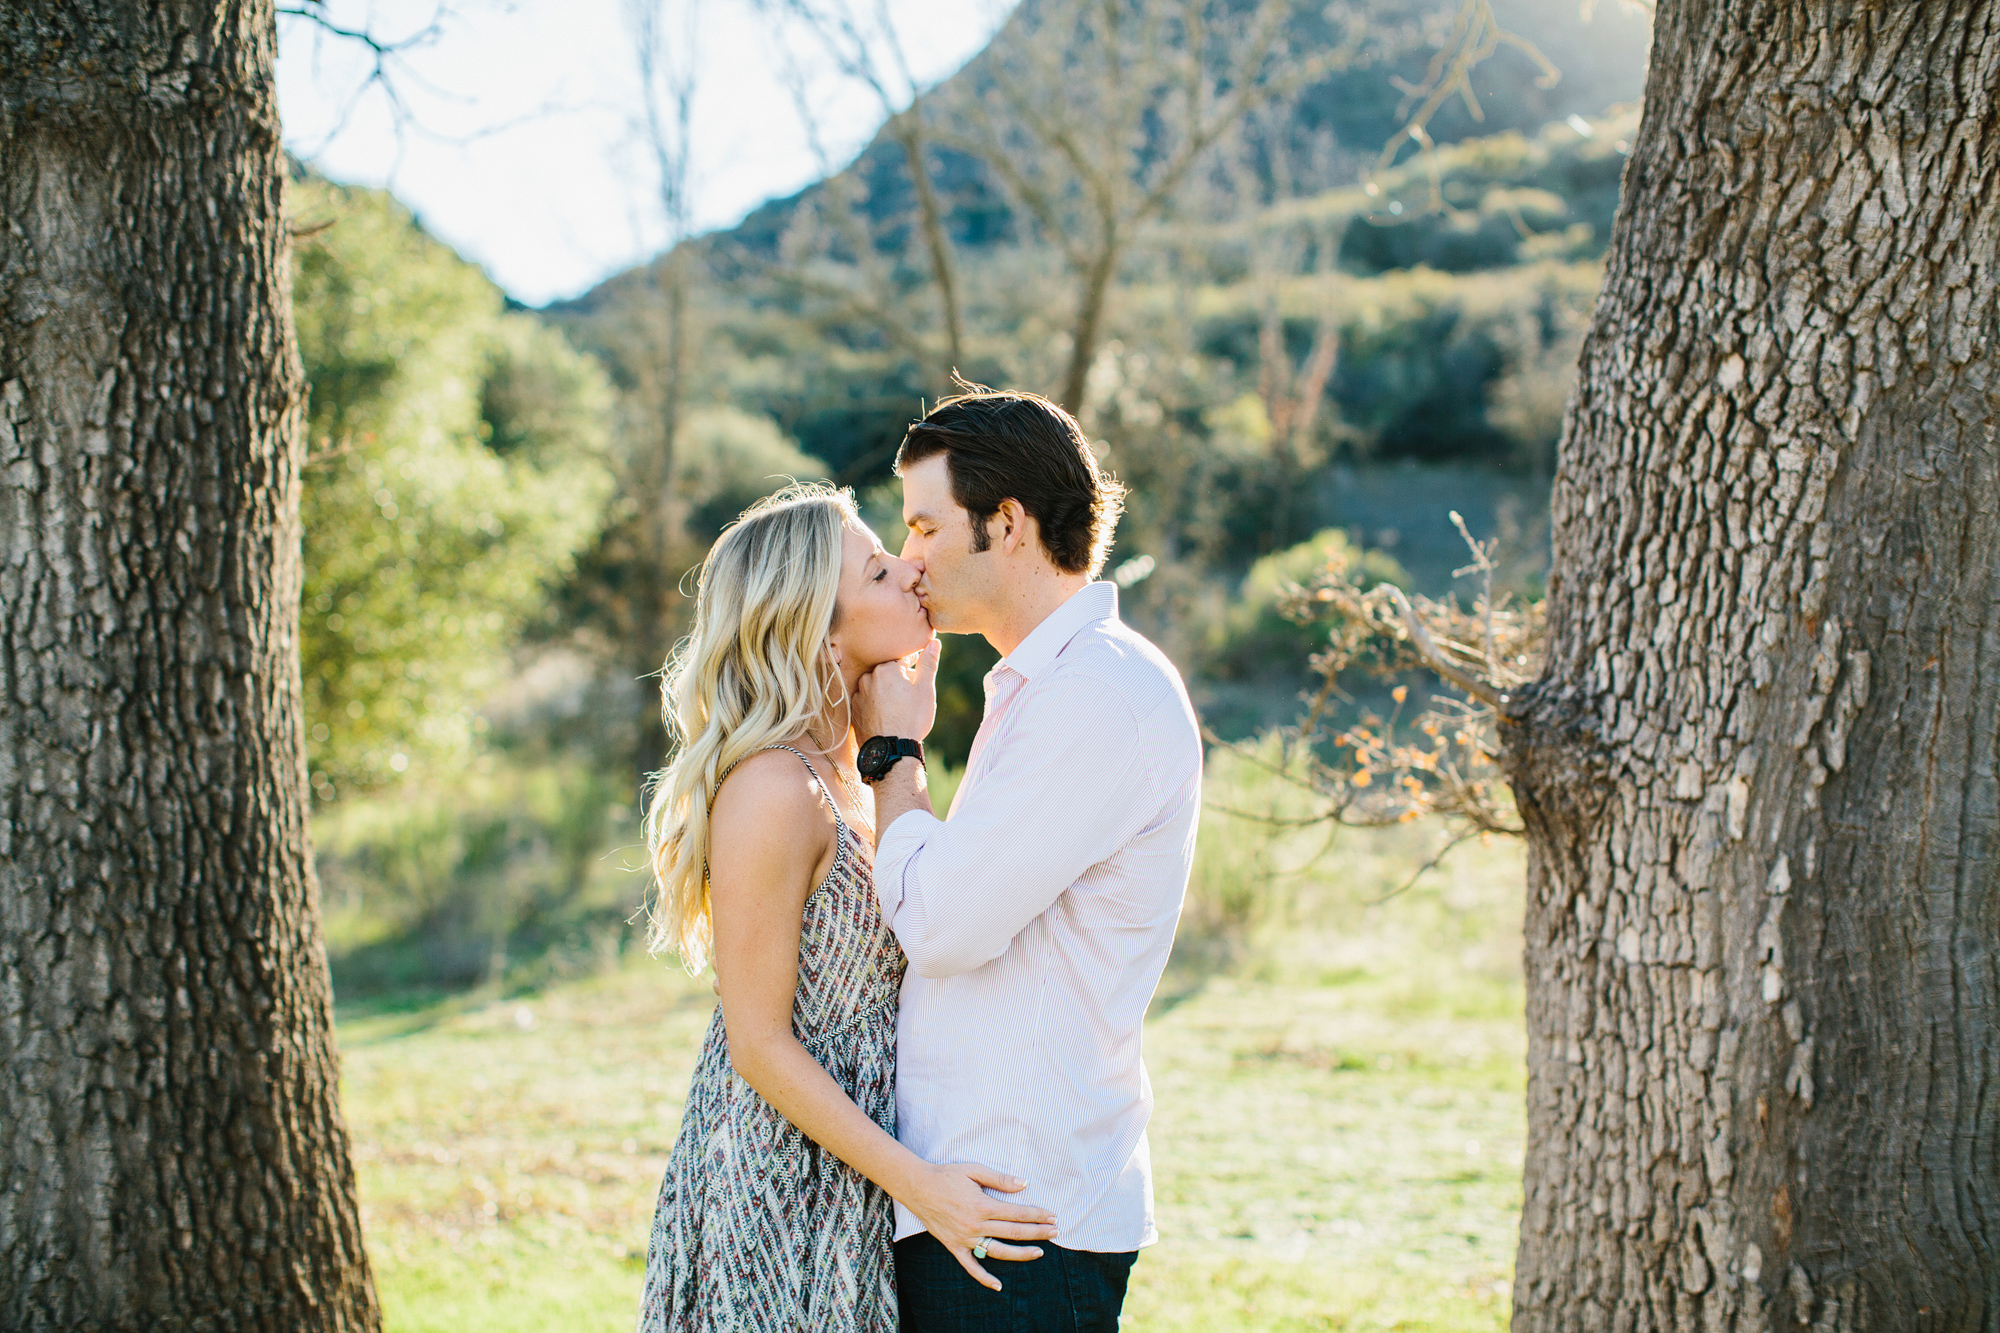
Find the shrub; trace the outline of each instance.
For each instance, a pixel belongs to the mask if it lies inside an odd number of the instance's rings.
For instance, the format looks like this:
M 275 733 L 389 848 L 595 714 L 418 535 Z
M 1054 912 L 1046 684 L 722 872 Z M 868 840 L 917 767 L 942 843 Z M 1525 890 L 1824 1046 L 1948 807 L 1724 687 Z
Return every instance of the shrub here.
M 1385 582 L 1408 588 L 1409 576 L 1393 557 L 1380 550 L 1361 548 L 1346 532 L 1330 528 L 1299 544 L 1257 560 L 1243 580 L 1237 599 L 1228 606 L 1203 665 L 1204 674 L 1225 679 L 1278 674 L 1305 679 L 1309 656 L 1325 646 L 1327 635 L 1324 624 L 1303 624 L 1283 612 L 1289 597 L 1335 560 L 1352 569 L 1363 587 Z
M 320 801 L 461 768 L 477 749 L 476 697 L 496 680 L 510 649 L 591 534 L 608 488 L 609 388 L 597 367 L 528 316 L 504 312 L 502 295 L 483 274 L 427 234 L 387 195 L 306 178 L 292 188 L 303 213 L 331 223 L 295 251 L 294 294 L 300 346 L 309 385 L 310 455 L 301 499 L 305 577 L 300 634 L 313 789 Z
M 319 812 L 313 828 L 336 985 L 345 993 L 507 982 L 535 968 L 566 970 L 618 955 L 628 934 L 624 921 L 639 903 L 643 887 L 625 867 L 645 862 L 618 784 L 575 762 L 508 769 L 489 762 L 484 771 L 460 774 L 449 783 L 409 783 L 392 797 L 350 798 Z
M 688 413 L 677 440 L 675 467 L 677 491 L 691 499 L 692 509 L 686 524 L 689 536 L 705 547 L 749 505 L 790 481 L 824 481 L 831 475 L 826 463 L 806 453 L 770 419 L 726 406 L 707 406 Z

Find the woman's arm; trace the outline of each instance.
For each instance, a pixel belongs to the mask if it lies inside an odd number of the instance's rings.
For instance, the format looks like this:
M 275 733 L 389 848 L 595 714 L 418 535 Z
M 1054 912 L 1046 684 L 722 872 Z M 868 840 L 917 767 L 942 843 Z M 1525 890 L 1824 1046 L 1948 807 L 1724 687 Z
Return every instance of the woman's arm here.
M 791 1032 L 803 904 L 833 860 L 835 827 L 797 757 L 777 750 L 747 758 L 724 783 L 711 814 L 710 884 L 715 962 L 732 1064 L 750 1086 L 797 1128 L 908 1207 L 979 1282 L 998 1291 L 1001 1284 L 972 1257 L 971 1246 L 980 1237 L 1014 1240 L 1054 1239 L 1054 1217 L 1043 1209 L 995 1201 L 979 1187 L 1015 1192 L 1027 1183 L 977 1164 L 927 1164 L 882 1130 L 840 1088 Z M 1000 1243 L 987 1246 L 993 1259 L 1025 1260 L 1041 1257 L 1039 1248 Z

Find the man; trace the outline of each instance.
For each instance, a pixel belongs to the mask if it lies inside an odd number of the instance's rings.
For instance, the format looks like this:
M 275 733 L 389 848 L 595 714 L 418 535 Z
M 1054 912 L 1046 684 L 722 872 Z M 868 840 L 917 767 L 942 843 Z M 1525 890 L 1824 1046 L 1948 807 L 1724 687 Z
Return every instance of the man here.
M 1054 403 L 1031 393 L 979 391 L 945 400 L 907 432 L 896 463 L 904 484 L 905 557 L 923 572 L 918 588 L 937 631 L 982 634 L 1004 655 L 986 679 L 986 711 L 947 823 L 931 812 L 917 753 L 935 715 L 935 649 L 911 671 L 889 663 L 861 682 L 855 715 L 877 811 L 876 894 L 909 959 L 898 1030 L 897 1137 L 928 1161 L 977 1161 L 1030 1182 L 1007 1200 L 1053 1210 L 1060 1237 L 1039 1259 L 1006 1265 L 997 1284 L 980 1259 L 1027 1260 L 1034 1252 L 994 1240 L 954 1252 L 898 1207 L 895 1251 L 905 1330 L 1116 1330 L 1135 1251 L 1156 1240 L 1146 1130 L 1152 1095 L 1141 1057 L 1142 1020 L 1170 952 L 1195 845 L 1202 752 L 1196 720 L 1176 668 L 1118 616 L 1116 585 L 1092 580 L 1108 552 L 1124 489 L 1103 475 L 1075 420 Z

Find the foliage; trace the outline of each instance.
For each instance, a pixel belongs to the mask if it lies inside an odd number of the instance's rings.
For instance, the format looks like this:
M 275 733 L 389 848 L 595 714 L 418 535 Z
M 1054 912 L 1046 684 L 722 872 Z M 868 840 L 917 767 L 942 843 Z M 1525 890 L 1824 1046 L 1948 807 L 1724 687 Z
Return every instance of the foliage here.
M 1339 311 L 1344 339 L 1336 388 L 1347 422 L 1325 413 L 1314 444 L 1425 459 L 1467 456 L 1532 465 L 1548 454 L 1540 416 L 1485 412 L 1489 393 L 1550 346 L 1559 365 L 1573 349 L 1596 286 L 1636 112 L 1631 107 L 1453 143 L 1360 184 L 1352 155 L 1299 151 L 1319 165 L 1287 175 L 1295 195 L 1267 180 L 1286 126 L 1333 126 L 1303 100 L 1244 142 L 1215 149 L 1251 168 L 1218 182 L 1197 171 L 1171 207 L 1124 229 L 1095 340 L 1175 361 L 1181 336 L 1159 337 L 1158 303 L 1176 283 L 1227 295 L 1247 317 L 1234 347 L 1207 330 L 1198 348 L 1200 396 L 1162 399 L 1200 440 L 1202 413 L 1258 385 L 1254 269 L 1298 232 L 1311 236 L 1291 274 L 1286 304 L 1285 341 L 1302 358 L 1321 314 Z M 868 486 L 884 473 L 896 438 L 920 401 L 949 389 L 938 364 L 937 302 L 902 147 L 885 139 L 845 173 L 727 234 L 696 244 L 706 263 L 715 370 L 739 405 L 768 413 L 848 482 Z M 1078 347 L 1079 274 L 1059 243 L 1075 228 L 1050 228 L 969 156 L 933 145 L 932 172 L 951 217 L 952 307 L 964 330 L 958 367 L 981 381 L 1057 390 Z M 1048 53 L 1010 49 L 975 62 L 928 110 L 944 137 L 1018 133 L 1002 105 L 1043 76 Z M 1371 294 L 1333 280 L 1338 276 L 1428 275 L 1419 302 L 1398 299 L 1379 317 L 1367 312 Z M 1085 206 L 1050 183 L 1067 171 L 1037 149 L 1017 169 L 1051 178 L 1030 192 L 1059 213 Z M 614 321 L 646 284 L 619 278 L 588 299 L 590 322 Z M 1450 279 L 1521 269 L 1569 270 L 1553 282 L 1469 283 L 1462 302 Z M 1369 43 L 1423 45 L 1377 4 Z M 1508 13 L 1547 40 L 1576 16 Z M 1361 59 L 1343 81 L 1388 87 L 1384 68 Z M 1330 45 L 1345 16 L 1307 23 Z M 1116 156 L 1128 146 L 1090 138 L 1091 153 Z M 1011 210 L 1020 216 L 1003 227 L 969 220 Z M 1136 151 L 1147 180 L 1169 163 Z M 1561 96 L 1589 82 L 1569 68 Z M 1479 76 L 1512 76 L 1496 56 Z M 1067 22 L 1072 10 L 1060 6 L 1045 21 Z M 1530 125 L 1494 108 L 1499 124 Z M 1312 532 L 1309 520 L 1277 545 Z
M 826 480 L 828 466 L 803 451 L 767 418 L 715 403 L 683 412 L 676 435 L 669 498 L 675 509 L 674 539 L 667 551 L 667 646 L 684 630 L 693 609 L 693 572 L 720 531 L 752 502 L 790 480 Z M 656 659 L 637 664 L 631 659 L 647 636 L 645 600 L 661 592 L 660 572 L 653 569 L 639 497 L 627 486 L 607 506 L 592 544 L 580 555 L 575 575 L 563 585 L 549 616 L 553 628 L 580 636 L 621 683 L 663 666 L 665 647 Z M 624 428 L 627 472 L 643 452 L 632 436 L 658 427 L 653 417 L 642 412 Z M 637 707 L 650 713 L 659 707 L 658 682 L 646 678 L 638 692 Z M 656 769 L 663 760 L 656 754 L 642 757 L 642 768 Z M 630 715 L 611 723 L 622 734 L 629 734 Z M 600 748 L 621 750 L 614 742 Z
M 1568 401 L 1573 388 L 1584 330 L 1580 312 L 1563 311 L 1566 316 L 1554 337 L 1539 338 L 1539 347 L 1522 338 L 1523 354 L 1514 357 L 1489 387 L 1485 417 L 1488 426 L 1509 441 L 1511 454 L 1541 476 L 1552 478 L 1555 466 L 1555 451 Z
M 502 296 L 484 275 L 426 234 L 386 195 L 307 179 L 293 181 L 293 211 L 318 226 L 295 250 L 294 305 L 310 394 L 311 447 L 303 503 L 306 574 L 301 631 L 314 793 L 322 799 L 464 764 L 476 746 L 478 696 L 504 669 L 508 652 L 592 529 L 608 488 L 609 391 L 600 371 L 531 317 L 504 313 Z
M 690 412 L 681 430 L 675 461 L 676 488 L 691 510 L 685 525 L 690 539 L 704 547 L 749 505 L 790 481 L 823 481 L 831 478 L 826 463 L 805 453 L 767 417 L 753 415 L 729 406 L 708 406 Z
M 1272 158 L 1329 141 L 1336 151 L 1304 185 L 1321 189 L 1377 157 L 1385 142 L 1410 123 L 1412 86 L 1422 80 L 1439 47 L 1450 43 L 1452 15 L 1461 0 L 1339 0 L 1289 5 L 1281 45 L 1319 56 L 1348 44 L 1347 58 L 1319 71 L 1325 76 L 1282 101 L 1285 114 L 1258 129 L 1255 162 L 1267 175 Z M 1650 26 L 1625 4 L 1578 5 L 1575 0 L 1508 0 L 1500 17 L 1506 28 L 1527 38 L 1563 71 L 1559 82 L 1548 84 L 1543 66 L 1513 50 L 1484 61 L 1472 73 L 1470 98 L 1451 98 L 1428 123 L 1427 133 L 1445 152 L 1467 137 L 1516 135 L 1640 96 Z M 861 216 L 859 221 L 906 271 L 919 269 L 916 189 L 898 124 L 892 120 L 841 177 L 765 205 L 745 220 L 732 239 L 757 255 L 775 254 L 797 211 L 817 207 L 821 191 L 848 189 Z M 964 251 L 1016 245 L 1031 222 L 1006 204 L 1002 185 L 976 155 L 933 146 L 928 158 L 951 242 Z M 785 0 L 771 8 L 842 14 L 850 28 L 870 30 L 862 42 L 847 41 L 835 62 L 877 96 L 908 103 L 913 90 L 887 55 L 876 15 L 852 0 Z M 1213 61 L 1232 58 L 1227 32 L 1252 6 L 1199 6 L 1127 13 L 1127 33 L 1158 33 L 1190 13 L 1222 20 L 1199 29 Z M 989 92 L 993 57 L 982 57 L 915 104 L 921 116 L 950 111 L 928 103 L 977 100 Z M 1077 73 L 1092 62 L 1112 63 L 1104 53 L 1076 51 L 1060 25 L 1067 7 L 1057 6 L 1036 24 Z M 1185 58 L 1169 31 L 1149 63 L 1156 67 Z M 1006 39 L 1017 45 L 1035 40 L 1025 19 L 1011 28 Z M 1118 148 L 1119 139 L 1081 146 L 1095 157 Z M 1142 154 L 1140 167 L 1157 170 L 1166 153 Z M 1150 90 L 1131 86 L 1122 96 L 1144 98 Z M 1049 57 L 1005 53 L 1012 62 Z
M 1373 195 L 1357 183 L 1263 202 L 1231 186 L 1202 208 L 1148 222 L 1122 262 L 1079 414 L 1111 469 L 1134 490 L 1113 562 L 1151 556 L 1156 572 L 1128 596 L 1128 609 L 1182 661 L 1195 662 L 1224 619 L 1234 588 L 1252 562 L 1353 515 L 1334 515 L 1328 469 L 1378 459 L 1469 461 L 1547 475 L 1577 347 L 1595 294 L 1630 112 L 1526 134 L 1510 133 L 1443 146 L 1433 157 L 1378 174 Z M 766 269 L 741 262 L 727 240 L 690 242 L 700 323 L 698 397 L 769 417 L 840 481 L 866 491 L 884 483 L 897 440 L 926 398 L 945 390 L 928 363 L 852 312 L 770 285 Z M 1064 258 L 1032 240 L 1028 229 L 1011 242 L 961 246 L 955 281 L 968 373 L 987 382 L 1052 388 L 1066 371 L 1074 297 Z M 558 314 L 563 325 L 603 354 L 627 390 L 626 434 L 635 440 L 656 427 L 648 376 L 661 354 L 647 275 L 635 270 Z M 1350 235 L 1413 236 L 1450 224 L 1505 243 L 1463 263 L 1410 239 L 1381 259 L 1418 266 L 1348 272 L 1330 259 Z M 608 605 L 633 594 L 613 532 L 577 592 Z M 947 730 L 977 716 L 977 648 L 967 655 Z M 1426 211 L 1435 167 L 1448 214 Z M 610 643 L 629 640 L 615 614 L 598 621 Z M 922 283 L 922 264 L 913 257 L 893 281 Z M 692 531 L 681 565 L 700 556 Z
M 904 427 L 936 392 L 937 327 L 906 170 L 866 159 L 846 190 L 791 210 L 752 263 L 753 233 L 684 244 L 685 358 L 670 395 L 662 265 L 637 269 L 543 318 L 590 352 L 602 373 L 555 341 L 502 357 L 494 330 L 529 326 L 396 211 L 357 192 L 326 192 L 353 214 L 301 251 L 301 315 L 314 368 L 317 506 L 359 535 L 339 545 L 316 539 L 313 593 L 306 628 L 323 792 L 381 781 L 398 753 L 429 770 L 398 807 L 378 804 L 328 832 L 327 882 L 372 904 L 341 947 L 343 976 L 460 983 L 509 975 L 571 928 L 587 939 L 616 919 L 611 879 L 565 899 L 548 850 L 568 816 L 539 806 L 539 772 L 596 773 L 629 801 L 634 769 L 658 766 L 637 726 L 653 708 L 641 643 L 671 642 L 689 611 L 687 572 L 739 508 L 789 476 L 853 483 L 889 545 L 900 546 L 900 494 L 887 468 Z M 1491 706 L 1444 684 L 1407 641 L 1410 618 L 1483 681 L 1488 664 L 1453 655 L 1484 644 L 1484 614 L 1437 596 L 1452 556 L 1429 538 L 1429 509 L 1458 501 L 1475 520 L 1542 540 L 1534 475 L 1545 475 L 1596 285 L 1632 112 L 1451 144 L 1359 183 L 1328 158 L 1275 183 L 1287 106 L 1225 149 L 1236 166 L 1146 220 L 1125 240 L 1079 413 L 1106 466 L 1133 489 L 1111 561 L 1127 616 L 1179 661 L 1210 725 L 1233 737 L 1291 716 L 1302 683 L 1316 687 L 1309 716 L 1242 760 L 1306 802 L 1284 818 L 1364 824 L 1446 810 L 1464 827 L 1513 827 L 1495 770 Z M 987 382 L 1054 388 L 1072 361 L 1077 273 L 1025 217 L 976 231 L 965 208 L 1005 215 L 1007 195 L 953 178 L 950 154 L 928 139 L 945 196 L 967 373 Z M 1285 896 L 1251 834 L 1282 829 L 1247 819 L 1213 828 L 1189 914 L 1224 969 L 1254 966 Z M 922 356 L 864 312 L 771 276 L 783 246 L 859 219 L 884 249 L 882 266 L 833 246 L 817 259 L 880 276 L 867 298 L 906 305 Z M 597 489 L 615 472 L 619 493 L 550 540 L 544 561 L 514 559 L 537 541 L 500 502 L 534 458 L 575 460 Z M 483 590 L 441 519 L 411 533 L 406 462 L 457 479 L 433 503 L 446 515 L 471 494 L 510 534 Z M 955 638 L 944 653 L 933 754 L 959 764 L 979 722 L 989 645 Z M 508 712 L 485 687 L 530 627 L 523 677 L 562 657 L 563 683 Z M 1500 640 L 1522 616 L 1531 659 L 1533 610 L 1488 592 Z M 450 592 L 500 616 L 472 628 L 451 621 Z M 383 609 L 365 636 L 344 604 L 316 600 L 325 591 Z M 579 480 L 566 464 L 535 477 L 541 502 Z M 481 701 L 501 733 L 473 765 Z M 1533 569 L 1497 579 L 1516 598 L 1540 591 Z M 1382 467 L 1379 460 L 1451 461 L 1450 468 Z M 448 754 L 466 769 L 457 785 L 437 771 Z
M 1570 126 L 1450 145 L 1437 154 L 1447 195 L 1467 215 L 1503 219 L 1509 246 L 1487 266 L 1454 273 L 1428 266 L 1359 274 L 1327 267 L 1325 249 L 1356 228 L 1396 230 L 1405 221 L 1385 211 L 1394 202 L 1416 226 L 1431 180 L 1422 162 L 1380 175 L 1375 196 L 1356 184 L 1258 207 L 1224 201 L 1214 222 L 1174 219 L 1149 232 L 1122 273 L 1110 337 L 1092 365 L 1080 414 L 1111 468 L 1134 489 L 1113 562 L 1150 554 L 1159 570 L 1130 600 L 1147 625 L 1197 656 L 1223 617 L 1233 584 L 1251 562 L 1327 526 L 1327 466 L 1371 459 L 1472 460 L 1546 474 L 1583 329 L 1602 273 L 1598 262 L 1630 115 L 1591 120 L 1588 140 Z M 874 483 L 927 389 L 899 354 L 738 288 L 711 294 L 719 372 L 737 402 L 762 408 L 863 488 Z M 959 279 L 974 368 L 986 381 L 1049 386 L 1063 373 L 1069 300 L 1060 259 L 1031 245 L 967 250 Z M 1297 405 L 1271 391 L 1306 379 L 1329 322 L 1335 355 L 1321 408 L 1289 439 L 1273 423 Z M 1267 273 L 1259 256 L 1290 256 Z
M 1148 1030 L 1161 1104 L 1153 1135 L 1164 1246 L 1136 1275 L 1130 1315 L 1150 1328 L 1502 1327 L 1517 1197 L 1520 1114 L 1519 848 L 1505 838 L 1430 872 L 1461 835 L 1516 826 L 1495 766 L 1497 697 L 1533 673 L 1541 628 L 1531 580 L 1494 576 L 1491 544 L 1474 550 L 1487 586 L 1468 612 L 1436 592 L 1424 562 L 1370 548 L 1390 521 L 1335 511 L 1343 472 L 1378 459 L 1458 460 L 1545 473 L 1607 239 L 1627 128 L 1618 118 L 1449 144 L 1364 186 L 1322 177 L 1296 195 L 1225 192 L 1213 209 L 1164 209 L 1133 233 L 1115 270 L 1080 412 L 1107 465 L 1135 489 L 1112 559 L 1129 615 L 1182 662 L 1198 698 L 1220 686 L 1290 696 L 1305 662 L 1317 687 L 1299 723 L 1210 753 L 1201 834 L 1175 952 Z M 652 1198 L 712 996 L 667 968 L 619 963 L 637 887 L 629 775 L 550 734 L 477 747 L 472 703 L 557 577 L 562 599 L 537 627 L 620 689 L 572 694 L 582 713 L 616 694 L 614 730 L 630 729 L 638 495 L 630 476 L 665 440 L 660 283 L 639 269 L 549 317 L 601 363 L 618 396 L 607 419 L 602 375 L 554 342 L 502 356 L 493 330 L 526 326 L 396 212 L 353 207 L 350 218 L 301 251 L 301 314 L 314 381 L 314 472 L 322 568 L 352 581 L 309 589 L 307 638 L 319 770 L 348 788 L 381 780 L 382 755 L 421 758 L 406 786 L 322 806 L 317 825 L 369 1242 L 396 1327 L 570 1328 L 629 1319 Z M 901 544 L 889 460 L 904 426 L 944 385 L 907 169 L 871 149 L 839 192 L 773 206 L 740 237 L 684 245 L 689 328 L 672 454 L 667 591 L 735 511 L 788 475 L 852 483 L 890 546 Z M 1078 275 L 991 178 L 932 144 L 956 271 L 964 371 L 983 381 L 1053 389 L 1073 361 Z M 961 757 L 978 722 L 988 645 L 947 644 L 934 754 Z M 1385 72 L 1422 73 L 1406 59 L 1342 76 L 1381 95 L 1301 102 L 1299 115 L 1393 124 Z M 859 216 L 883 262 L 822 244 L 802 283 L 770 280 L 781 246 L 828 236 Z M 560 511 L 538 570 L 507 488 L 533 476 Z M 502 524 L 508 550 L 462 549 L 445 519 L 470 498 Z M 476 627 L 448 624 L 447 589 L 501 615 Z M 473 996 L 409 1006 L 425 990 L 483 984 Z M 418 530 L 415 479 L 444 476 Z M 940 762 L 933 794 L 942 809 L 960 774 Z M 600 507 L 607 457 L 626 489 Z M 459 574 L 486 557 L 492 593 Z
M 1309 343 L 1322 310 L 1336 311 L 1341 352 L 1327 389 L 1333 410 L 1319 425 L 1319 452 L 1435 462 L 1468 459 L 1504 465 L 1546 467 L 1585 325 L 1602 275 L 1596 262 L 1545 262 L 1458 275 L 1422 268 L 1372 275 L 1302 275 L 1283 283 L 1278 294 L 1281 335 L 1292 350 Z M 1260 365 L 1260 313 L 1247 285 L 1204 288 L 1193 305 L 1198 354 L 1220 371 Z M 1527 397 L 1509 384 L 1535 376 L 1539 402 L 1555 397 L 1556 413 L 1500 409 L 1496 399 Z M 1133 299 L 1165 306 L 1172 299 L 1166 292 L 1139 292 Z
M 1309 582 L 1332 563 L 1338 562 L 1363 590 L 1384 582 L 1408 589 L 1410 576 L 1387 551 L 1361 548 L 1347 532 L 1330 528 L 1299 544 L 1256 560 L 1244 578 L 1236 598 L 1229 605 L 1218 634 L 1202 664 L 1204 674 L 1215 677 L 1241 677 L 1276 671 L 1294 673 L 1326 642 L 1325 627 L 1315 619 L 1303 620 L 1291 613 L 1295 588 Z

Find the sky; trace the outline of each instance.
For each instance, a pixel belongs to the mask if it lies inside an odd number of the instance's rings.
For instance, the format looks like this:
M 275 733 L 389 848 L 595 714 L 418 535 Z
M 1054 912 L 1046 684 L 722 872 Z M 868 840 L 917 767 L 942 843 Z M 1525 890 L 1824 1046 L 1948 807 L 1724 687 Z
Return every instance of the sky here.
M 347 0 L 324 0 L 325 23 L 281 16 L 278 91 L 287 147 L 334 180 L 389 188 L 436 234 L 523 303 L 536 306 L 577 294 L 660 248 L 667 232 L 645 138 L 639 77 L 627 16 L 633 2 L 660 5 L 691 55 L 696 87 L 691 116 L 692 212 L 696 232 L 731 225 L 764 200 L 794 193 L 823 171 L 793 91 L 800 84 L 826 159 L 841 165 L 872 136 L 884 117 L 877 94 L 836 74 L 808 36 L 781 33 L 752 0 Z M 1005 0 L 850 0 L 864 14 L 887 13 L 918 84 L 928 86 L 952 72 L 984 45 L 1009 8 Z M 392 45 L 422 35 L 385 61 L 388 89 L 370 81 L 376 61 L 366 42 L 328 32 L 327 23 Z M 785 50 L 803 77 L 787 79 Z

